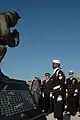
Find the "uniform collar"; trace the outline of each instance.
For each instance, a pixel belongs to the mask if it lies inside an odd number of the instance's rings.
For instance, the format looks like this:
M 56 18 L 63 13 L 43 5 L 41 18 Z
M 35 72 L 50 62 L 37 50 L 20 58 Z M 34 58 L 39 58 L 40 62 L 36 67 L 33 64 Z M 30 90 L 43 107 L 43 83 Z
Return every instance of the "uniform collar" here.
M 58 67 L 54 69 L 54 73 L 60 68 Z

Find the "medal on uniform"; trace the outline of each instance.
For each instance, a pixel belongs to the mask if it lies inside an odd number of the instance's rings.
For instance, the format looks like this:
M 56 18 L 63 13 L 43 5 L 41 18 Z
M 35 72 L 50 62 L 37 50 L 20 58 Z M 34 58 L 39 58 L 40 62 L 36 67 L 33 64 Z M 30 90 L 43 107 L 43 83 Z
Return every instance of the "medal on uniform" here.
M 59 78 L 61 81 L 62 77 L 62 76 L 63 75 L 59 74 Z

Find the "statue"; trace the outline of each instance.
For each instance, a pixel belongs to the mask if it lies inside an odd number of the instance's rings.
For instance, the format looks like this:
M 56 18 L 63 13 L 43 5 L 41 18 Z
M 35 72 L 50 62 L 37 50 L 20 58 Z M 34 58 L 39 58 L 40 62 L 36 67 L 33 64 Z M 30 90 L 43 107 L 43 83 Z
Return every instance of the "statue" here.
M 10 28 L 14 28 L 18 21 L 21 17 L 19 15 L 16 11 L 8 11 L 10 12 L 6 12 L 0 13 L 0 64 L 3 59 L 7 51 L 7 47 L 5 46 L 8 46 L 12 48 L 18 46 L 20 40 L 19 39 L 19 33 L 17 29 L 15 29 L 11 32 Z M 1 69 L 0 72 L 1 74 Z

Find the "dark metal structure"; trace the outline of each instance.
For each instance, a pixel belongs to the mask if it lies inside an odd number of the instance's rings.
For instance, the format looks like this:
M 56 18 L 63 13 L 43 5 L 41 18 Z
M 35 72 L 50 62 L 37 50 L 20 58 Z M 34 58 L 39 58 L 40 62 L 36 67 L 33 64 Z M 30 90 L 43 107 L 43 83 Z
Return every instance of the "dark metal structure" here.
M 8 79 L 4 79 L 0 80 L 0 120 L 46 120 L 46 118 L 44 114 L 42 113 L 41 112 L 39 108 L 37 108 L 35 102 L 31 93 L 26 82 L 25 81 L 10 79 L 6 78 Z

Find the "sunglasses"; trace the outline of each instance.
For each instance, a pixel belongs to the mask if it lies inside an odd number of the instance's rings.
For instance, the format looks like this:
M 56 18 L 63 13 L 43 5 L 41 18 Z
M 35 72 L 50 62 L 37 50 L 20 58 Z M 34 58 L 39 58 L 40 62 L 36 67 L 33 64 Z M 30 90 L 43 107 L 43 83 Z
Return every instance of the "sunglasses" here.
M 71 75 L 73 75 L 73 73 L 68 74 Z

